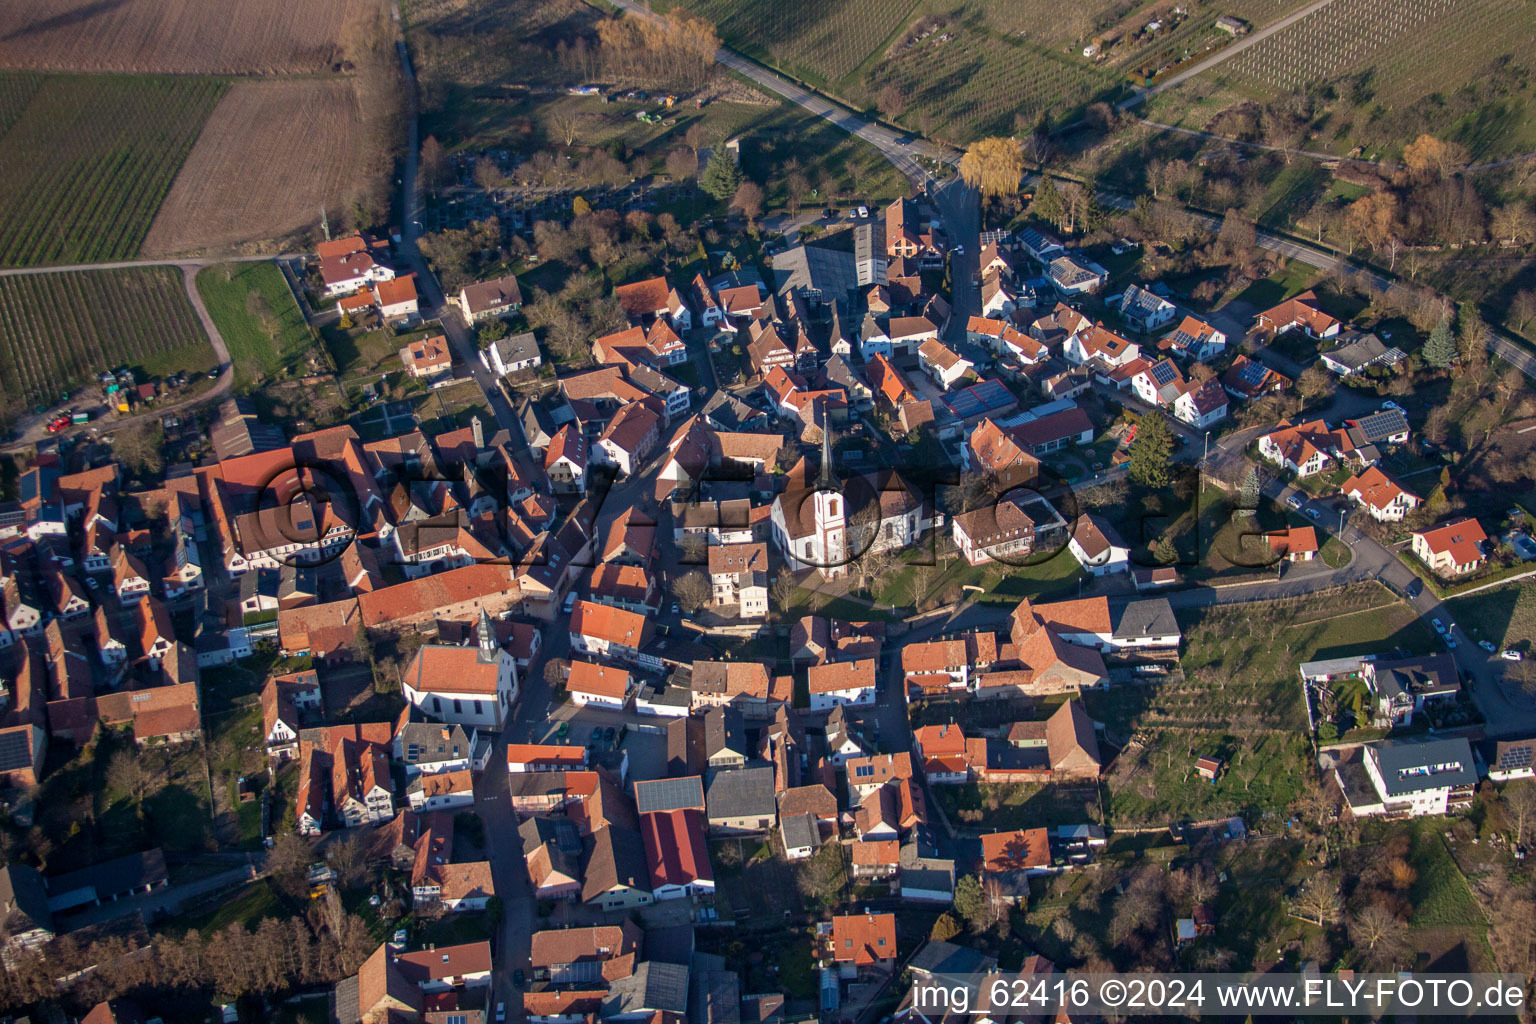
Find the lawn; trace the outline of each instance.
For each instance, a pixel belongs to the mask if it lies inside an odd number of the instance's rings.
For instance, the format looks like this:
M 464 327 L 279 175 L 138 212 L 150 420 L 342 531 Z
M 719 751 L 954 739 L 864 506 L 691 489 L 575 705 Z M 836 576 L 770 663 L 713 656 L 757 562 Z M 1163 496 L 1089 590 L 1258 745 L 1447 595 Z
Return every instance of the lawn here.
M 261 384 L 267 379 L 289 376 L 298 370 L 304 357 L 319 351 L 313 331 L 309 328 L 283 274 L 274 262 L 225 263 L 202 269 L 197 276 L 197 288 L 228 347 L 234 364 L 236 386 L 243 388 Z
M 485 402 L 485 396 L 476 383 L 469 381 L 428 392 L 417 400 L 416 411 L 424 430 L 430 433 L 441 433 L 469 426 L 471 418 L 478 415 L 485 424 L 494 425 L 494 420 Z
M 11 419 L 30 408 L 53 404 L 63 393 L 94 381 L 96 374 L 128 365 L 149 378 L 166 376 L 180 369 L 198 373 L 214 367 L 214 354 L 188 299 L 180 270 L 169 266 L 37 274 L 0 278 L 0 417 Z
M 344 329 L 333 323 L 321 327 L 321 335 L 337 368 L 338 375 L 344 380 L 404 369 L 398 357 L 400 349 L 412 341 L 442 334 L 441 328 L 431 327 L 399 332 L 387 327 L 367 331 L 361 328 Z
M 200 77 L 57 75 L 0 72 L 0 178 L 7 186 L 0 194 L 0 265 L 20 266 L 107 261 L 135 256 L 164 198 L 203 125 L 227 87 L 222 79 Z
M 1418 874 L 1409 893 L 1415 910 L 1409 922 L 1412 927 L 1438 926 L 1460 926 L 1482 921 L 1483 916 L 1466 880 L 1439 833 L 1431 825 L 1423 825 L 1413 831 L 1413 844 L 1408 859 Z

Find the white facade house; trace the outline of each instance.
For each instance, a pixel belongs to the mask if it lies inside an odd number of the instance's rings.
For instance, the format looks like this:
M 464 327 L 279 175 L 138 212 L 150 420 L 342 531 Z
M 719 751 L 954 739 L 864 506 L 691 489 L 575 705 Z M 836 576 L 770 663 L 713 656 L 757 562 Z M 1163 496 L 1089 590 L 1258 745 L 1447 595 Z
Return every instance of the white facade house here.
M 1129 550 L 1112 526 L 1106 521 L 1085 514 L 1076 521 L 1068 545 L 1069 551 L 1090 574 L 1100 576 L 1129 571 Z
M 482 362 L 492 373 L 503 376 L 526 369 L 536 368 L 542 365 L 542 357 L 534 335 L 530 331 L 495 340 L 479 354 Z
M 498 647 L 488 615 L 482 611 L 477 646 L 428 645 L 419 649 L 403 679 L 403 692 L 406 700 L 434 721 L 500 731 L 512 714 L 519 690 L 515 660 L 510 653 Z
M 812 666 L 808 672 L 811 711 L 827 711 L 839 705 L 866 707 L 874 704 L 876 697 L 876 663 L 873 658 L 846 662 L 835 662 Z
M 1464 736 L 1424 741 L 1382 741 L 1366 744 L 1362 751 L 1362 765 L 1374 793 L 1363 793 L 1340 782 L 1356 816 L 1415 817 L 1453 813 L 1469 808 L 1479 778 L 1470 745 Z

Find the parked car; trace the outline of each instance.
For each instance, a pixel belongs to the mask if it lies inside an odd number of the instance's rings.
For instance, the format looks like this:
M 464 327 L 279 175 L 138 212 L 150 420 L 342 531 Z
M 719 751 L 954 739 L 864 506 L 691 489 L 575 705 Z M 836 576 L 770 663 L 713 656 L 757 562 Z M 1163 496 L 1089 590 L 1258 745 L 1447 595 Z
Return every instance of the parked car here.
M 616 727 L 610 726 L 605 729 L 603 734 L 604 740 L 610 746 L 614 744 L 616 737 Z
M 1406 593 L 1409 598 L 1415 598 L 1421 594 L 1423 590 L 1423 581 L 1416 577 L 1407 585 Z
M 1293 494 L 1286 498 L 1286 503 L 1288 507 L 1297 510 L 1301 509 L 1303 502 L 1299 495 Z
M 563 605 L 563 611 L 568 614 L 572 612 L 577 594 L 573 591 L 567 595 Z
M 676 615 L 680 614 L 680 605 L 676 602 L 671 603 L 671 614 Z
M 1383 410 L 1389 410 L 1401 412 L 1405 412 L 1402 406 L 1390 400 L 1382 402 L 1380 408 Z
M 498 1002 L 496 1012 L 495 1021 L 499 1024 L 503 1024 L 506 1020 L 506 1006 L 505 1002 Z
M 514 985 L 519 988 L 523 986 L 525 979 L 524 973 L 520 968 L 514 971 L 513 977 Z
M 1458 647 L 1458 642 L 1447 634 L 1445 638 L 1447 648 L 1453 650 Z
M 864 205 L 858 206 L 856 211 L 857 215 L 860 219 L 866 219 L 871 215 L 868 207 Z
M 1478 640 L 1478 646 L 1491 653 L 1496 650 L 1496 646 L 1492 643 L 1486 640 Z
M 559 723 L 556 733 L 558 737 L 565 737 L 569 731 L 569 720 L 564 720 Z
M 821 215 L 823 220 L 831 220 L 835 219 L 837 215 L 837 211 L 832 208 L 827 208 L 823 210 Z
M 1307 516 L 1315 520 L 1320 519 L 1320 512 L 1315 508 L 1308 508 L 1305 510 Z
M 1499 657 L 1505 661 L 1519 662 L 1523 660 L 1523 656 L 1521 652 L 1509 649 L 1499 651 Z
M 1446 629 L 1443 623 L 1437 618 L 1433 618 L 1431 621 L 1432 626 L 1436 631 L 1437 633 L 1444 634 L 1446 633 Z
M 601 740 L 604 729 L 600 726 L 595 726 L 592 730 L 589 740 L 588 746 L 596 746 Z

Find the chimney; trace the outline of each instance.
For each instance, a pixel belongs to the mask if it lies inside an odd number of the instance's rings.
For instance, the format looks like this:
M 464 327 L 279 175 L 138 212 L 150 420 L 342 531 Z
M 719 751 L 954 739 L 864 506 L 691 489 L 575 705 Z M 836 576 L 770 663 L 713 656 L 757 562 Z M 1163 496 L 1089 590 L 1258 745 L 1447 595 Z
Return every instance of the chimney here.
M 472 418 L 470 423 L 474 445 L 478 449 L 484 448 L 483 426 L 482 422 L 477 415 Z

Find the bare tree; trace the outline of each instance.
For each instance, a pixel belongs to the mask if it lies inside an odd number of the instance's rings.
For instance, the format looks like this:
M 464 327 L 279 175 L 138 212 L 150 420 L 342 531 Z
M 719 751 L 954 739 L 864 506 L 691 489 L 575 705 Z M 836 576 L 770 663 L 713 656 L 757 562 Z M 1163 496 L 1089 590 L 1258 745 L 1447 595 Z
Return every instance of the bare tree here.
M 1341 907 L 1340 891 L 1338 878 L 1330 872 L 1321 872 L 1313 875 L 1304 882 L 1293 902 L 1293 914 L 1322 926 L 1335 918 Z
M 691 614 L 708 604 L 711 598 L 711 585 L 704 573 L 698 570 L 692 570 L 673 581 L 672 588 L 674 597 L 685 612 Z
M 114 753 L 108 763 L 105 779 L 110 788 L 124 792 L 133 803 L 137 812 L 142 815 L 144 801 L 154 785 L 155 775 L 133 750 L 123 749 Z
M 554 113 L 548 120 L 549 129 L 553 136 L 558 139 L 567 147 L 572 146 L 580 132 L 581 119 L 572 111 L 561 110 Z
M 1522 846 L 1525 829 L 1536 820 L 1536 782 L 1528 780 L 1516 780 L 1506 785 L 1502 797 L 1506 812 L 1515 830 L 1515 843 Z

